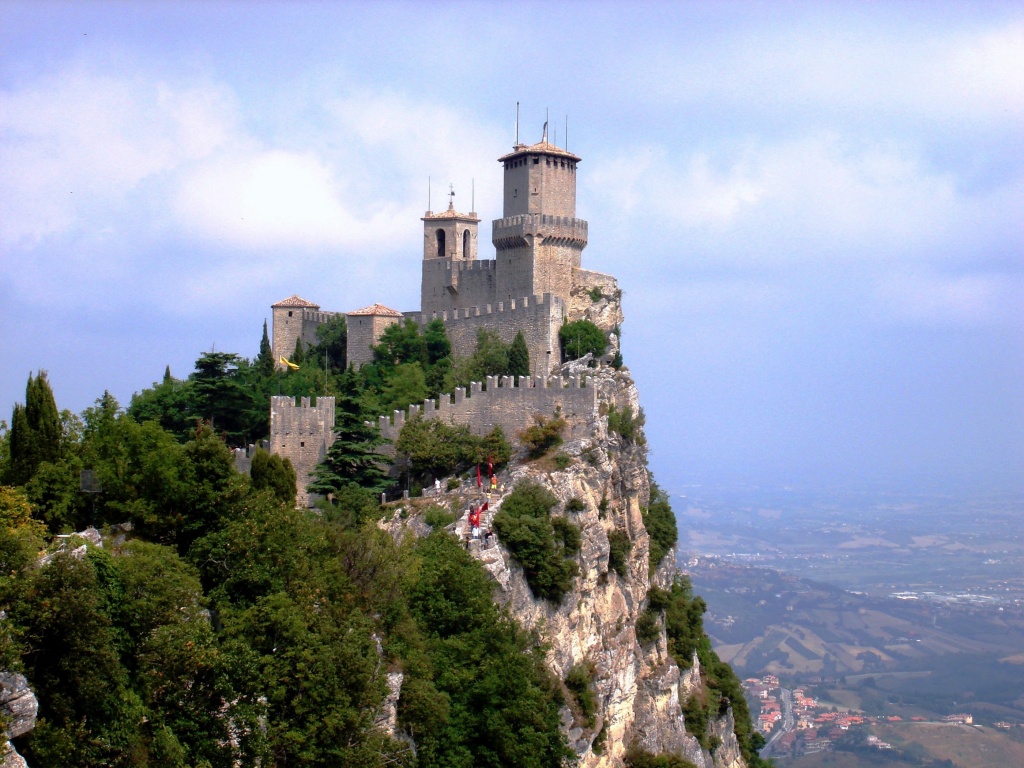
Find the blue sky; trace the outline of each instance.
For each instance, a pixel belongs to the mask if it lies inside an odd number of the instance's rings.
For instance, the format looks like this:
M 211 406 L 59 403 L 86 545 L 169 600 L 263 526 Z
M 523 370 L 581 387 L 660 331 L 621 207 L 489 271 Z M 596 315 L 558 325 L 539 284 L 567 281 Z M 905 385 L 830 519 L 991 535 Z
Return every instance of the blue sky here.
M 80 411 L 109 388 L 122 402 L 161 376 L 166 363 L 181 377 L 210 346 L 253 356 L 270 303 L 295 293 L 338 311 L 379 302 L 404 310 L 417 308 L 422 215 L 431 176 L 437 200 L 452 182 L 458 209 L 467 210 L 471 185 L 484 222 L 501 214 L 499 157 L 512 146 L 516 101 L 522 102 L 521 136 L 538 141 L 547 108 L 562 144 L 581 156 L 578 211 L 591 225 L 584 266 L 616 275 L 625 291 L 624 355 L 641 388 L 655 472 L 669 488 L 691 482 L 887 483 L 917 488 L 953 482 L 989 487 L 1024 478 L 1024 9 L 1017 3 L 537 3 L 0 3 L 0 354 L 0 417 L 7 417 L 31 370 L 48 369 L 60 406 Z

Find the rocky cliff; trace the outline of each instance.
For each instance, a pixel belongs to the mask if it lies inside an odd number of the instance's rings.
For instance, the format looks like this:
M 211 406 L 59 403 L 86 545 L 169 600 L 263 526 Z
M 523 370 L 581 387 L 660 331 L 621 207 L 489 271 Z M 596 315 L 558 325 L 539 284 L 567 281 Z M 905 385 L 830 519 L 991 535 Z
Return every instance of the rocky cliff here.
M 25 762 L 8 740 L 25 734 L 35 726 L 38 703 L 24 676 L 6 671 L 0 671 L 0 719 L 4 725 L 3 739 L 0 743 L 0 768 L 27 768 Z
M 627 748 L 634 746 L 654 754 L 670 753 L 684 757 L 700 768 L 741 768 L 745 767 L 733 729 L 732 711 L 710 723 L 710 734 L 715 745 L 713 754 L 685 729 L 683 707 L 689 697 L 702 695 L 704 680 L 696 655 L 690 669 L 681 670 L 668 652 L 664 626 L 659 626 L 656 639 L 642 644 L 636 630 L 651 584 L 668 588 L 676 575 L 674 551 L 669 551 L 652 574 L 649 567 L 649 538 L 642 516 L 651 495 L 641 417 L 628 438 L 609 428 L 608 412 L 641 414 L 637 390 L 627 372 L 604 368 L 592 371 L 588 386 L 597 386 L 601 415 L 594 420 L 589 435 L 563 444 L 558 450 L 570 458 L 562 470 L 549 460 L 516 460 L 503 478 L 504 492 L 492 496 L 484 531 L 515 487 L 527 481 L 540 484 L 560 500 L 553 513 L 566 518 L 582 532 L 577 574 L 571 588 L 559 604 L 535 597 L 522 571 L 496 536 L 479 541 L 470 539 L 466 515 L 452 526 L 497 582 L 496 596 L 525 628 L 537 631 L 549 648 L 546 659 L 552 672 L 564 682 L 575 666 L 587 670 L 595 700 L 594 717 L 585 719 L 567 705 L 562 712 L 564 729 L 584 768 L 621 767 Z M 625 567 L 610 567 L 611 537 L 623 541 L 621 532 L 625 532 L 630 543 Z M 448 499 L 462 512 L 469 499 Z M 562 373 L 572 374 L 579 363 L 566 366 Z

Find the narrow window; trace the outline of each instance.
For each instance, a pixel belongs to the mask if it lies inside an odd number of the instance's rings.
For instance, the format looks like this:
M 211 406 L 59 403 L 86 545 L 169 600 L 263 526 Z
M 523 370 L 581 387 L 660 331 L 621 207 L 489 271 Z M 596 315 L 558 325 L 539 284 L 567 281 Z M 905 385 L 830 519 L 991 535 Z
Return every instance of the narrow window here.
M 436 230 L 437 258 L 443 258 L 445 255 L 445 232 L 441 229 Z
M 463 234 L 462 253 L 464 259 L 470 259 L 470 234 L 469 230 L 465 230 Z

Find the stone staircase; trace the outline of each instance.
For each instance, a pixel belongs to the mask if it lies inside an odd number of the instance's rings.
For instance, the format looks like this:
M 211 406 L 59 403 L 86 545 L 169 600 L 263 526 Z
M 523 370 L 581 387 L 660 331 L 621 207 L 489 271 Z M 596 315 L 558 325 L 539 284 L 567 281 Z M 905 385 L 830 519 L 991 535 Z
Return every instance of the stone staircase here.
M 481 538 L 472 539 L 469 518 L 471 509 L 467 508 L 457 521 L 453 525 L 453 532 L 465 543 L 470 554 L 481 563 L 502 588 L 506 589 L 511 575 L 507 565 L 504 550 L 500 545 L 496 533 L 487 538 L 486 533 L 492 529 L 493 518 L 500 509 L 505 493 L 487 493 L 488 508 L 481 516 L 480 528 Z M 472 507 L 482 503 L 482 499 L 473 502 Z

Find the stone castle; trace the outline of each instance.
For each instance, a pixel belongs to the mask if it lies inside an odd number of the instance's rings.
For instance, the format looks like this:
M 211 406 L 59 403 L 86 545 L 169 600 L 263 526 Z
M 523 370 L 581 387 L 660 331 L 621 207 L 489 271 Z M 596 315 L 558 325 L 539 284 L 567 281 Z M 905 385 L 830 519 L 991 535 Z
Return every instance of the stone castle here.
M 584 382 L 550 378 L 562 362 L 558 331 L 564 323 L 587 318 L 606 331 L 611 355 L 618 349 L 618 328 L 621 321 L 620 292 L 613 277 L 581 268 L 581 255 L 588 242 L 588 223 L 576 217 L 576 177 L 581 158 L 549 142 L 546 129 L 540 142 L 529 146 L 520 143 L 499 159 L 504 173 L 502 218 L 492 221 L 493 259 L 478 259 L 478 215 L 456 211 L 451 197 L 447 211 L 424 214 L 420 309 L 402 312 L 376 303 L 347 313 L 347 361 L 357 367 L 373 361 L 372 349 L 388 326 L 410 319 L 423 326 L 435 318 L 443 320 L 455 356 L 467 356 L 475 350 L 478 328 L 493 331 L 507 344 L 521 331 L 528 345 L 532 375 L 517 382 L 497 379 L 409 409 L 471 426 L 478 433 L 500 424 L 510 436 L 527 425 L 535 413 L 549 415 L 556 406 L 583 419 L 597 406 Z M 289 397 L 276 397 L 272 403 L 270 450 L 290 457 L 301 479 L 320 461 L 332 441 L 333 399 L 321 397 L 315 406 L 305 400 L 297 406 Z M 294 295 L 272 306 L 274 360 L 290 357 L 298 340 L 314 345 L 317 327 L 336 316 L 337 312 L 322 311 L 320 305 Z M 383 436 L 393 438 L 407 414 L 396 412 L 393 417 L 382 417 Z

